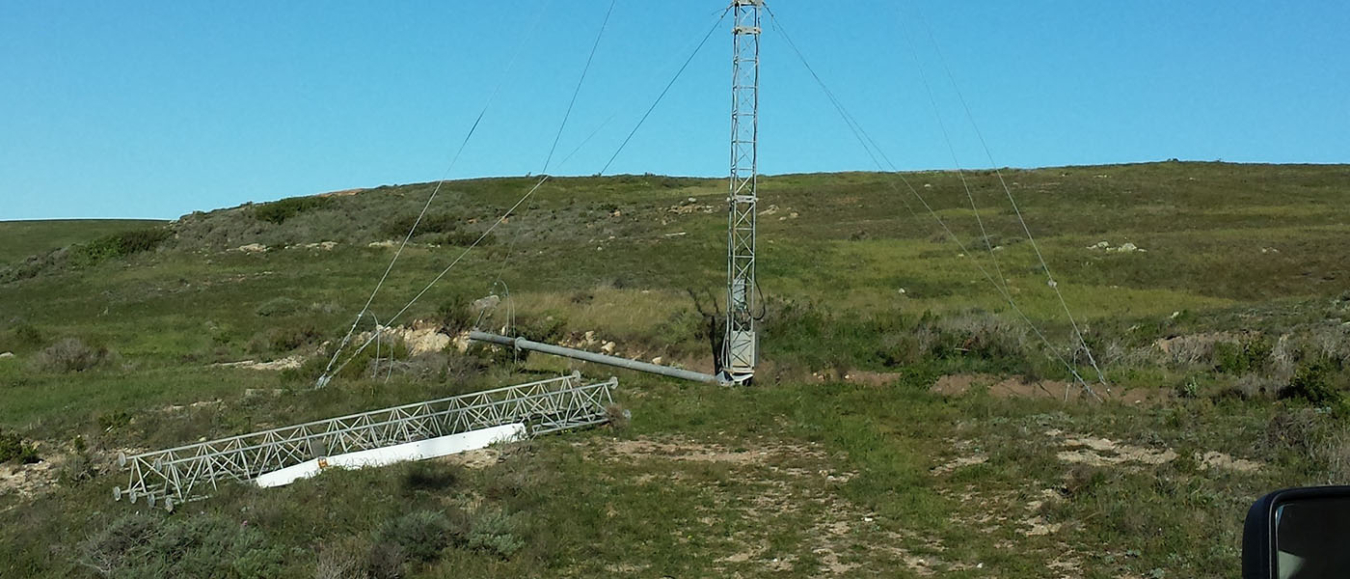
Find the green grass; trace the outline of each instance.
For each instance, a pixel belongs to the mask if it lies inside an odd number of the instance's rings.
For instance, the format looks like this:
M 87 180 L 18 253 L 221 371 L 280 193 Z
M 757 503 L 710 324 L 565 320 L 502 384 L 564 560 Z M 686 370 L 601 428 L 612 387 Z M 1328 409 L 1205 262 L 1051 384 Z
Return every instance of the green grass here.
M 282 489 L 235 488 L 147 523 L 123 518 L 142 508 L 109 502 L 116 452 L 162 447 L 480 389 L 572 369 L 568 362 L 533 355 L 523 367 L 492 366 L 493 356 L 444 354 L 444 370 L 377 381 L 349 376 L 320 391 L 311 388 L 332 341 L 341 338 L 395 251 L 370 244 L 400 238 L 434 185 L 383 187 L 352 195 L 194 213 L 169 226 L 172 238 L 132 236 L 126 244 L 96 243 L 147 224 L 87 231 L 65 224 L 0 223 L 0 267 L 69 244 L 118 249 L 96 259 L 52 261 L 0 284 L 0 351 L 16 355 L 0 361 L 0 431 L 19 434 L 58 474 L 33 493 L 0 490 L 0 556 L 21 576 L 89 576 L 90 536 L 133 524 L 200 534 L 245 549 L 255 576 L 310 577 L 344 552 L 368 562 L 400 540 L 438 545 L 427 561 L 406 564 L 408 576 L 898 576 L 1042 577 L 1049 568 L 1068 576 L 1234 576 L 1245 504 L 1276 486 L 1349 481 L 1350 446 L 1342 433 L 1350 347 L 1350 280 L 1340 249 L 1350 242 L 1350 167 L 1163 163 L 1004 171 L 1021 209 L 1115 393 L 1143 393 L 1147 403 L 1066 404 L 1058 397 L 1072 369 L 1095 376 L 994 174 L 968 174 L 995 257 L 991 257 L 957 175 L 941 172 L 905 174 L 966 246 L 965 254 L 925 213 L 911 214 L 885 174 L 779 175 L 762 179 L 760 252 L 764 363 L 755 387 L 733 389 L 669 382 L 620 371 L 619 403 L 634 413 L 630 427 L 569 433 L 502 449 L 501 461 L 477 470 L 441 462 L 326 475 Z M 624 355 L 711 370 L 706 318 L 724 291 L 725 193 L 722 180 L 624 176 L 552 180 L 397 322 L 441 320 L 474 299 L 508 288 L 517 333 L 550 332 L 576 343 L 589 331 Z M 426 231 L 414 237 L 371 309 L 385 322 L 464 250 L 450 242 L 481 233 L 535 181 L 516 177 L 447 183 Z M 108 362 L 72 373 L 36 362 L 67 337 L 110 351 Z M 215 367 L 215 363 L 306 357 L 301 371 L 267 372 Z M 1053 398 L 1003 398 L 993 385 L 1008 378 L 1057 389 Z M 928 388 L 943 375 L 973 380 L 969 393 L 947 398 Z M 1256 471 L 1204 466 L 1205 452 L 1261 464 Z M 1127 254 L 1088 249 L 1099 241 L 1135 244 L 1147 251 Z M 1005 280 L 1015 311 L 977 267 Z M 1154 463 L 1117 458 L 1129 452 L 1175 457 Z M 497 330 L 508 322 L 503 305 L 482 323 Z M 1297 392 L 1312 393 L 1330 412 L 1312 410 Z M 1104 439 L 1118 450 L 1099 452 L 1081 442 Z M 1043 344 L 1017 310 L 1045 333 Z M 595 377 L 615 370 L 581 366 Z
M 166 224 L 164 221 L 142 220 L 34 220 L 30 221 L 0 221 L 0 268 L 33 255 L 79 243 L 84 243 L 112 234 Z

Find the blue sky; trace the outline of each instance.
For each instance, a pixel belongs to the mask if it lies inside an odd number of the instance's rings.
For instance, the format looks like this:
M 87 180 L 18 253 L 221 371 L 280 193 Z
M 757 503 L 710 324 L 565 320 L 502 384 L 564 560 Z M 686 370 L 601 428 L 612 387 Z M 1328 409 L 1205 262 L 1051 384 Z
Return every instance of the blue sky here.
M 539 173 L 609 1 L 603 0 L 525 0 L 509 3 L 427 1 L 369 2 L 315 0 L 206 2 L 64 0 L 60 2 L 0 2 L 0 219 L 100 217 L 174 217 L 191 211 L 348 188 L 437 180 L 495 86 L 503 87 L 450 178 Z M 892 160 L 906 170 L 954 167 L 934 113 L 946 123 L 961 166 L 989 165 L 942 64 L 946 61 L 999 165 L 1026 167 L 1181 159 L 1285 163 L 1350 162 L 1350 3 L 1324 1 L 993 1 L 776 0 L 770 4 L 806 56 Z M 595 138 L 554 174 L 593 174 L 600 169 L 723 8 L 724 0 L 619 1 L 558 151 L 563 158 L 598 128 Z M 725 22 L 609 172 L 720 176 L 727 172 L 730 22 Z M 764 34 L 761 167 L 765 174 L 875 169 L 781 37 L 768 25 Z M 925 76 L 938 103 L 930 106 Z

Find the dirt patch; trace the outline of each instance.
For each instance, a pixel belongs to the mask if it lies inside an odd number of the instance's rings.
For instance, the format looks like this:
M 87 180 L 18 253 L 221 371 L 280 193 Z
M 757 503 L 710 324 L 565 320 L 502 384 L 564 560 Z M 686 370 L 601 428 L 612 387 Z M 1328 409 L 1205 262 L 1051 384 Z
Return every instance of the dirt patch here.
M 1093 466 L 1110 466 L 1125 463 L 1136 463 L 1156 466 L 1174 460 L 1179 456 L 1172 449 L 1156 450 L 1116 442 L 1106 438 L 1078 437 L 1071 436 L 1063 439 L 1062 443 L 1067 449 L 1058 453 L 1057 457 L 1063 462 L 1074 464 L 1087 464 Z M 1058 437 L 1063 434 L 1056 430 L 1046 431 L 1047 436 Z
M 850 383 L 876 387 L 881 387 L 889 385 L 899 379 L 900 375 L 895 373 L 887 373 L 863 371 L 852 371 L 843 376 L 844 380 Z
M 886 521 L 837 494 L 834 486 L 857 474 L 831 468 L 839 459 L 815 444 L 764 437 L 732 444 L 677 437 L 645 438 L 630 440 L 590 440 L 573 443 L 592 460 L 622 461 L 637 470 L 625 482 L 656 492 L 692 485 L 704 499 L 690 516 L 690 523 L 701 531 L 706 528 L 715 530 L 710 548 L 714 576 L 756 576 L 769 572 L 793 572 L 816 576 L 846 576 L 875 569 L 905 569 L 911 575 L 930 576 L 967 567 L 962 563 L 945 561 L 931 554 L 946 551 L 939 541 L 900 529 L 898 521 Z M 773 540 L 773 530 L 787 526 L 801 529 L 800 539 L 787 545 Z M 686 544 L 691 530 L 683 527 L 671 539 L 672 549 Z M 727 473 L 729 484 L 706 484 L 708 473 Z M 811 566 L 803 568 L 804 560 L 815 560 Z
M 1200 455 L 1196 458 L 1203 468 L 1214 468 L 1245 473 L 1255 472 L 1261 469 L 1261 463 L 1244 459 L 1232 457 L 1224 453 L 1215 451 L 1210 451 Z
M 1100 467 L 1130 465 L 1158 466 L 1176 460 L 1180 455 L 1171 448 L 1151 449 L 1097 437 L 1066 435 L 1058 430 L 1048 430 L 1045 435 L 1055 438 L 1060 438 L 1065 448 L 1056 455 L 1063 462 L 1073 464 L 1084 464 Z M 1262 467 L 1261 463 L 1228 455 L 1219 451 L 1196 452 L 1193 458 L 1205 469 L 1219 469 L 1247 473 L 1258 471 Z
M 443 457 L 439 459 L 445 462 L 472 469 L 483 469 L 497 464 L 503 460 L 503 454 L 498 448 L 487 448 L 467 451 Z
M 697 442 L 679 439 L 668 441 L 658 441 L 647 439 L 616 441 L 608 445 L 605 452 L 613 457 L 632 459 L 660 459 L 680 461 L 709 462 L 736 465 L 758 465 L 787 457 L 820 457 L 824 454 L 812 448 L 795 445 L 779 445 L 754 449 L 730 449 L 723 445 Z
M 328 192 L 315 195 L 315 197 L 338 197 L 353 196 L 368 190 L 364 188 L 358 188 L 356 189 L 351 189 Z
M 1154 347 L 1166 358 L 1176 363 L 1193 364 L 1202 362 L 1211 358 L 1216 344 L 1223 343 L 1237 343 L 1254 334 L 1227 332 L 1211 332 L 1160 338 L 1154 342 Z
M 161 412 L 170 413 L 178 412 L 190 409 L 198 409 L 222 404 L 220 400 L 208 400 L 206 401 L 200 401 L 185 405 L 169 405 L 160 409 Z
M 944 464 L 933 468 L 931 471 L 934 475 L 942 475 L 952 472 L 961 468 L 983 464 L 988 461 L 988 456 L 982 453 L 968 456 L 964 456 L 958 457 Z
M 56 484 L 58 476 L 58 465 L 56 459 L 25 465 L 14 465 L 8 464 L 0 465 L 0 495 L 13 493 L 22 498 L 27 499 L 47 490 Z
M 988 388 L 989 393 L 996 398 L 1043 398 L 1076 400 L 1086 395 L 1081 388 L 1066 382 L 1052 381 L 1028 381 L 1018 378 L 1001 378 L 991 375 L 973 374 L 943 376 L 931 388 L 932 392 L 948 396 L 956 396 L 965 394 L 973 388 L 982 387 Z
M 984 374 L 961 374 L 942 377 L 930 388 L 931 392 L 945 396 L 961 396 L 976 388 L 986 388 L 991 396 L 1001 399 L 1022 398 L 1035 398 L 1074 402 L 1086 401 L 1093 402 L 1098 401 L 1080 384 L 1069 382 L 1049 380 L 1029 381 L 1022 378 L 1006 378 Z M 1142 389 L 1114 390 L 1093 383 L 1093 391 L 1104 400 L 1130 405 L 1158 404 L 1171 398 L 1167 391 Z
M 41 458 L 39 462 L 28 464 L 0 463 L 0 497 L 7 495 L 14 495 L 24 500 L 52 491 L 58 484 L 61 472 L 75 454 L 69 445 L 56 445 L 36 440 L 35 449 Z M 19 505 L 13 505 L 9 508 L 15 508 Z
M 302 367 L 306 359 L 300 356 L 291 356 L 283 359 L 267 362 L 261 362 L 249 360 L 236 362 L 212 364 L 211 367 L 228 368 L 238 368 L 263 371 L 278 371 L 298 369 Z
M 1028 528 L 1023 530 L 1023 534 L 1028 537 L 1045 536 L 1058 532 L 1063 526 L 1061 523 L 1048 523 L 1042 516 L 1035 516 L 1023 521 L 1023 525 Z

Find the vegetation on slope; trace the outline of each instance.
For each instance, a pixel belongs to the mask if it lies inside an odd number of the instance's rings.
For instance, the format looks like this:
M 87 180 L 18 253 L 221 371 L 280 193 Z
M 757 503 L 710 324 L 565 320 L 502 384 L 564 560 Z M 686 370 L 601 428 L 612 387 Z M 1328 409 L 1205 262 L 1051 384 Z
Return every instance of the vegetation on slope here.
M 87 242 L 102 237 L 131 230 L 148 228 L 163 225 L 163 221 L 141 220 L 34 220 L 30 221 L 0 221 L 0 267 L 20 262 L 26 258 L 74 244 Z
M 311 389 L 335 341 L 344 334 L 433 185 L 413 185 L 198 213 L 101 260 L 51 262 L 30 275 L 1 278 L 0 357 L 0 427 L 31 442 L 42 463 L 10 468 L 25 484 L 0 495 L 0 556 L 23 574 L 118 576 L 168 572 L 282 577 L 595 575 L 924 575 L 1041 577 L 1048 567 L 1065 576 L 1233 576 L 1244 506 L 1271 487 L 1348 480 L 1350 453 L 1344 426 L 1350 339 L 1350 281 L 1338 250 L 1350 241 L 1350 168 L 1165 163 L 1004 172 L 1111 388 L 1100 405 L 1079 395 L 1068 369 L 1096 378 L 994 175 L 968 174 L 989 238 L 984 238 L 955 173 L 905 174 L 966 246 L 946 239 L 927 214 L 912 214 L 886 174 L 794 175 L 763 179 L 760 248 L 765 362 L 755 387 L 737 390 L 675 383 L 624 373 L 621 403 L 634 414 L 629 427 L 567 434 L 493 451 L 478 464 L 431 463 L 359 472 L 332 472 L 281 490 L 237 488 L 169 515 L 108 502 L 116 451 L 152 448 L 478 389 L 568 369 L 565 361 L 475 349 L 412 355 L 399 347 L 392 373 L 371 379 L 372 352 L 326 390 Z M 619 354 L 709 369 L 724 270 L 724 184 L 719 180 L 631 177 L 553 179 L 397 323 L 423 322 L 452 333 L 472 324 L 598 349 L 611 340 Z M 385 322 L 533 185 L 530 179 L 449 182 L 373 307 Z M 240 552 L 182 548 L 173 557 L 143 558 L 170 531 L 239 548 Z M 995 269 L 1020 308 L 1045 335 L 1033 332 L 976 268 Z M 243 360 L 297 363 L 278 373 L 218 365 Z M 506 300 L 480 317 L 472 302 L 491 293 Z M 225 569 L 218 559 L 238 559 L 254 566 Z

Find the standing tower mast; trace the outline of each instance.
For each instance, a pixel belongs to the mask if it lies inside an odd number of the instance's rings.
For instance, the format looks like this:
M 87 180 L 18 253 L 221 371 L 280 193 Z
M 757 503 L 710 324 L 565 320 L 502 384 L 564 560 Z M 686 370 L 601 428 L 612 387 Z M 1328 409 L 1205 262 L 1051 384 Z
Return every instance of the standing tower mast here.
M 731 140 L 731 158 L 729 196 L 728 255 L 728 302 L 726 332 L 724 342 L 722 378 L 727 383 L 745 383 L 752 379 L 758 356 L 754 311 L 757 287 L 756 279 L 757 155 L 759 88 L 759 62 L 762 0 L 732 0 L 734 13 L 733 46 Z

